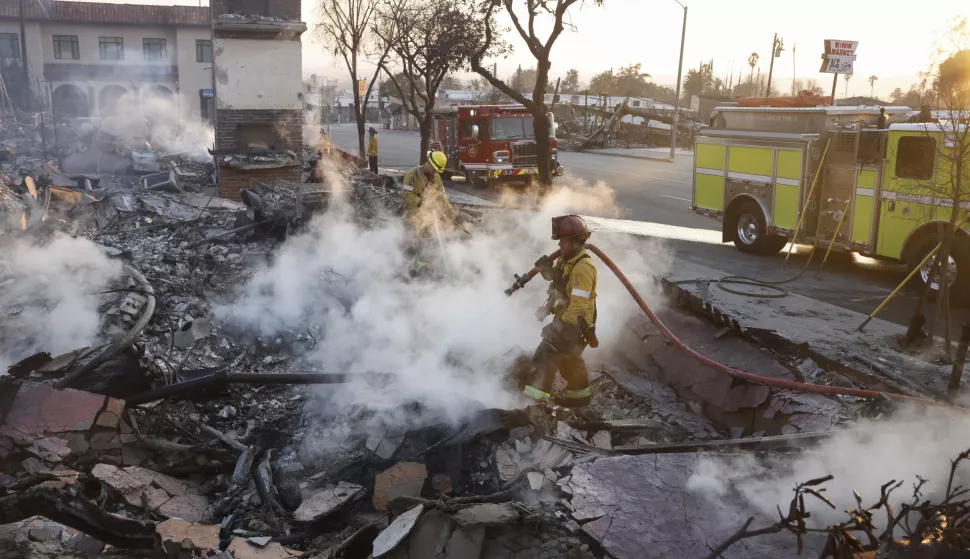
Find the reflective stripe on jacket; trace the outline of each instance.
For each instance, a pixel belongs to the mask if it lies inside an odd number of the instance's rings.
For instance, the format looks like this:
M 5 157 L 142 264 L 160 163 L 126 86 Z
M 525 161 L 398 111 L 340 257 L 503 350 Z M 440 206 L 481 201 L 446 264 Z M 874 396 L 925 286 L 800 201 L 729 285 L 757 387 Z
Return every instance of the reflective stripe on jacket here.
M 596 317 L 595 304 L 597 280 L 597 270 L 584 249 L 577 255 L 565 262 L 561 256 L 557 261 L 555 267 L 561 271 L 562 282 L 560 286 L 562 293 L 567 298 L 567 304 L 556 310 L 555 317 L 565 323 L 577 325 L 580 315 L 584 318 L 588 326 L 594 326 Z

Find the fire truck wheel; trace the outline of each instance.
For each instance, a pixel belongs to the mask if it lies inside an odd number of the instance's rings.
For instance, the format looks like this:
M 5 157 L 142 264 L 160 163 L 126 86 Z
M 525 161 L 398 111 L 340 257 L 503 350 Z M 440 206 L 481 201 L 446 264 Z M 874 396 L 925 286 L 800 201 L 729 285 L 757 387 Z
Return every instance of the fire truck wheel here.
M 948 261 L 950 297 L 953 306 L 965 307 L 970 305 L 970 239 L 964 236 L 958 236 L 955 240 Z M 919 264 L 936 245 L 938 241 L 933 237 L 927 237 L 912 254 L 912 258 L 908 264 L 911 269 Z M 929 280 L 935 260 L 935 258 L 928 261 L 915 275 L 912 283 L 922 292 Z M 932 284 L 932 296 L 939 295 L 940 281 L 936 278 Z
M 734 218 L 729 225 L 725 222 L 725 226 L 729 227 L 734 239 L 734 243 L 739 250 L 748 254 L 765 255 L 775 254 L 785 246 L 785 239 L 781 237 L 769 236 L 767 230 L 767 225 L 762 211 L 754 202 L 744 202 L 734 214 Z

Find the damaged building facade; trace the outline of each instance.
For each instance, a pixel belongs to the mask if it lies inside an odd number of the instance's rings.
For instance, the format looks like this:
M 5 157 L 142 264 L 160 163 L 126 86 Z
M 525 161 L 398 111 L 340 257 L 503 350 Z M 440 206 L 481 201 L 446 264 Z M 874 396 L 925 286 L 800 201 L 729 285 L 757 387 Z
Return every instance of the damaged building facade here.
M 240 190 L 252 187 L 252 181 L 268 182 L 273 180 L 302 181 L 302 163 L 297 155 L 302 150 L 304 121 L 301 40 L 306 24 L 301 21 L 300 0 L 266 0 L 260 1 L 218 0 L 212 3 L 213 22 L 212 26 L 213 40 L 216 112 L 215 127 L 215 153 L 219 175 L 220 195 L 238 200 Z
M 158 6 L 46 0 L 24 2 L 0 1 L 0 52 L 3 80 L 16 105 L 27 108 L 28 103 L 23 100 L 25 76 L 31 86 L 29 105 L 34 110 L 52 105 L 58 114 L 70 117 L 109 116 L 118 112 L 124 103 L 132 103 L 137 107 L 155 98 L 172 100 L 183 118 L 211 120 L 213 103 L 212 84 L 212 41 L 208 7 Z M 20 6 L 24 8 L 24 32 L 21 38 Z M 26 77 L 22 67 L 26 60 Z

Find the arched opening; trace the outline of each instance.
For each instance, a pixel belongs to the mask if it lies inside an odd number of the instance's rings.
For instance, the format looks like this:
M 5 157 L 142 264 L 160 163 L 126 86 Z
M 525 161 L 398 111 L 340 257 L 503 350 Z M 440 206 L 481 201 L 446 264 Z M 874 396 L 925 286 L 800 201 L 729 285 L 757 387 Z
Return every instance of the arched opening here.
M 87 95 L 77 86 L 70 84 L 63 84 L 54 89 L 53 94 L 53 107 L 56 112 L 67 117 L 85 117 L 89 116 L 89 105 Z
M 122 100 L 128 93 L 127 89 L 121 86 L 115 85 L 108 85 L 101 89 L 98 96 L 98 105 L 101 116 L 112 116 L 121 112 L 122 106 Z
M 143 97 L 143 102 L 147 104 L 153 104 L 158 101 L 174 103 L 174 95 L 172 91 L 166 87 L 161 85 L 152 85 L 144 90 Z

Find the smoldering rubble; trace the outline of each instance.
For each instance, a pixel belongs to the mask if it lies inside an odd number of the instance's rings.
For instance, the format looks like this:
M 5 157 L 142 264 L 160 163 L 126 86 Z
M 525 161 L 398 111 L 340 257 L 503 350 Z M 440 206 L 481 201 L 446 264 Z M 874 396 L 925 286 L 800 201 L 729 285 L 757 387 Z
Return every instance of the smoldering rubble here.
M 396 558 L 701 557 L 736 532 L 742 515 L 769 524 L 791 478 L 780 474 L 797 436 L 821 437 L 858 416 L 883 412 L 851 398 L 836 400 L 735 385 L 707 403 L 682 396 L 688 383 L 717 383 L 669 355 L 632 308 L 615 277 L 600 275 L 604 348 L 587 353 L 593 379 L 593 404 L 585 410 L 529 405 L 518 393 L 541 329 L 532 311 L 545 299 L 542 288 L 527 289 L 508 299 L 502 290 L 549 246 L 549 216 L 611 205 L 608 187 L 566 184 L 530 211 L 465 207 L 462 228 L 443 223 L 433 239 L 413 240 L 401 219 L 400 177 L 376 175 L 313 153 L 292 154 L 318 183 L 257 182 L 236 202 L 215 195 L 207 165 L 187 158 L 154 175 L 68 174 L 18 139 L 18 154 L 4 163 L 0 189 L 0 367 L 0 550 L 17 557 L 95 556 Z M 647 289 L 669 261 L 661 246 L 636 245 L 603 231 L 596 242 L 621 261 L 632 282 Z M 670 321 L 697 338 L 722 340 L 724 333 L 676 310 L 657 290 L 643 293 Z M 792 537 L 777 534 L 731 546 L 723 557 L 790 556 Z M 764 450 L 735 470 L 705 453 L 744 436 Z M 782 376 L 788 371 L 776 358 L 729 337 L 721 345 Z M 757 481 L 773 477 L 772 490 L 756 494 Z M 822 551 L 822 536 L 805 539 L 809 550 Z M 810 462 L 792 475 L 808 475 L 820 463 Z M 159 160 L 184 158 L 158 148 Z

